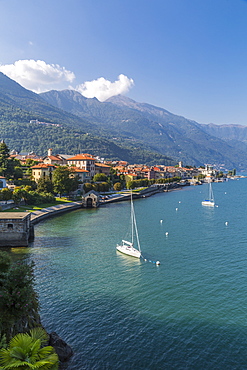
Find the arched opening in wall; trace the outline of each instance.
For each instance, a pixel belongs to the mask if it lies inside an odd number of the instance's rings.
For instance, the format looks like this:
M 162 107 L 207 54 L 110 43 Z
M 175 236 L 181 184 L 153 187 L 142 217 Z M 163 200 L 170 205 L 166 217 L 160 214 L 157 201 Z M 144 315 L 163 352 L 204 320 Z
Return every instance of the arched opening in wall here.
M 92 208 L 93 206 L 93 202 L 92 198 L 88 197 L 86 203 L 86 207 L 88 208 Z

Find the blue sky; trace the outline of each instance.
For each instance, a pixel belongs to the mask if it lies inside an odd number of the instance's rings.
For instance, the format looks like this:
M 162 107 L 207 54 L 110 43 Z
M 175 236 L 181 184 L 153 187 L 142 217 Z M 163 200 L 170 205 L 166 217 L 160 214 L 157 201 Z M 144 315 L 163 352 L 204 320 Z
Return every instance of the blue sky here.
M 108 97 L 121 92 L 134 100 L 152 104 L 201 123 L 230 124 L 247 124 L 247 1 L 243 0 L 77 0 L 0 0 L 0 70 L 25 87 L 36 92 L 54 89 L 74 88 L 88 97 L 96 96 L 102 101 Z

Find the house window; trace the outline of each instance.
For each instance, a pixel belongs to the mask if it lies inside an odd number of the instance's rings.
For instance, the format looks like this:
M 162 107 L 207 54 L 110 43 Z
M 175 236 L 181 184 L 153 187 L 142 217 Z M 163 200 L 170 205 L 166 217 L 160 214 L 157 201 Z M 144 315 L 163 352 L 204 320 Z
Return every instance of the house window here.
M 0 180 L 0 188 L 3 188 L 3 181 Z
M 9 229 L 13 229 L 13 224 L 9 224 L 11 223 L 7 224 L 7 228 Z

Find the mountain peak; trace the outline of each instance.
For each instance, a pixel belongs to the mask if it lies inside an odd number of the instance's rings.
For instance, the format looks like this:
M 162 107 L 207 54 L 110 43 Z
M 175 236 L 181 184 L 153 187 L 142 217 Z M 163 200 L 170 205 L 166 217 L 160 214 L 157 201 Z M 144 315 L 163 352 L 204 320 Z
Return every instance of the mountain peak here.
M 137 108 L 139 104 L 135 101 L 125 96 L 119 94 L 111 97 L 104 102 L 109 102 L 119 106 L 132 108 L 137 109 Z

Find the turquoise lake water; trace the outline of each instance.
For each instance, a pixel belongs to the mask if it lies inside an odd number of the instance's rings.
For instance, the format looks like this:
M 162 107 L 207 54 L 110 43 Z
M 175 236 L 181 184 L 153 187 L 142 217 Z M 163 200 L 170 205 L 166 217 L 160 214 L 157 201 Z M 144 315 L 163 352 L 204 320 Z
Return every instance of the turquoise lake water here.
M 203 207 L 200 202 L 207 197 L 208 189 L 207 185 L 191 187 L 134 201 L 135 210 L 143 256 L 152 261 L 160 260 L 160 266 L 120 254 L 115 248 L 124 236 L 129 223 L 130 205 L 126 202 L 112 204 L 93 210 L 79 210 L 50 219 L 35 226 L 35 240 L 29 248 L 23 250 L 35 263 L 36 288 L 40 298 L 42 323 L 49 332 L 55 331 L 72 346 L 75 354 L 64 368 L 69 370 L 98 369 L 247 369 L 247 205 L 247 178 L 220 183 L 214 183 L 213 188 L 217 207 Z

